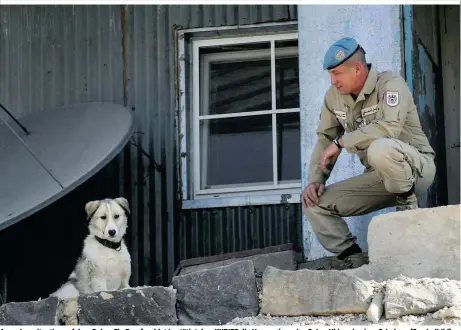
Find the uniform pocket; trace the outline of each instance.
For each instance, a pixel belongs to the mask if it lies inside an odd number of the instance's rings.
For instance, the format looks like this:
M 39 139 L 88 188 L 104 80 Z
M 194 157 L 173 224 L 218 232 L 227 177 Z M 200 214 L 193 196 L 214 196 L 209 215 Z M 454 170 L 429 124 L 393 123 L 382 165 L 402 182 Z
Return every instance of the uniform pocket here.
M 397 108 L 388 108 L 384 113 L 383 118 L 385 121 L 390 122 L 395 122 L 399 121 L 399 109 Z

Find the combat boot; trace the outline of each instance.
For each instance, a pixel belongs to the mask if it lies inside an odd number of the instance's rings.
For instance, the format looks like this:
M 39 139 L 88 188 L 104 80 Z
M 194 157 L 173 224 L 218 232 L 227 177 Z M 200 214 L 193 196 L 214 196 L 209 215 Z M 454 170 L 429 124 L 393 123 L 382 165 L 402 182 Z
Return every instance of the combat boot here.
M 418 208 L 417 199 L 417 198 L 414 192 L 415 190 L 415 185 L 414 183 L 412 187 L 408 192 L 397 194 L 396 195 L 396 211 L 400 211 L 413 210 Z
M 407 197 L 399 196 L 397 196 L 396 205 L 396 211 L 403 211 L 416 209 L 418 208 L 417 199 L 416 195 L 414 193 Z
M 344 259 L 345 263 L 346 264 L 348 269 L 358 268 L 369 263 L 368 253 L 366 252 L 362 252 L 360 253 L 356 253 L 348 256 Z
M 340 260 L 344 261 L 345 268 L 348 269 L 357 268 L 369 263 L 368 257 L 368 253 L 366 252 L 362 252 L 362 249 L 357 245 L 359 244 L 354 243 L 354 244 L 342 252 L 337 256 L 337 259 Z

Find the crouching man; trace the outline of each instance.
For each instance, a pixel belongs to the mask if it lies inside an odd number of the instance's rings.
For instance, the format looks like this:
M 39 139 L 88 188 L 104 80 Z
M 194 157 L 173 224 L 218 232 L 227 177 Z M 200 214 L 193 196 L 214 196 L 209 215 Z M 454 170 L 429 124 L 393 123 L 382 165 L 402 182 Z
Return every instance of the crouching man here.
M 343 217 L 363 215 L 386 207 L 396 206 L 397 211 L 408 210 L 417 208 L 417 197 L 426 191 L 433 182 L 436 170 L 434 161 L 435 153 L 422 129 L 416 107 L 406 82 L 399 76 L 393 76 L 391 72 L 378 72 L 371 64 L 367 64 L 364 50 L 354 39 L 344 38 L 334 43 L 327 51 L 324 60 L 324 69 L 328 70 L 331 77 L 331 86 L 326 93 L 317 134 L 318 139 L 313 151 L 309 167 L 308 184 L 302 195 L 303 210 L 319 241 L 325 249 L 337 255 L 338 259 L 345 260 L 348 267 L 353 268 L 363 265 L 367 259 L 356 242 L 356 237 L 352 235 Z M 325 182 L 343 148 L 349 152 L 357 154 L 365 168 L 364 174 L 325 187 Z

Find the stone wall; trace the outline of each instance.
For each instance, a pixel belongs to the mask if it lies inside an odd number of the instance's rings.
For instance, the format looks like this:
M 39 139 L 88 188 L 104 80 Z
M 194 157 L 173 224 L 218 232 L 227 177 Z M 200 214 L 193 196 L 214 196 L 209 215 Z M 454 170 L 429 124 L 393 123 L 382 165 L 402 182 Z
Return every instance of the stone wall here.
M 279 267 L 274 267 L 267 262 L 270 258 L 247 260 L 239 260 L 220 266 L 214 264 L 195 270 L 190 270 L 173 278 L 171 287 L 141 287 L 84 295 L 75 300 L 61 301 L 53 297 L 38 301 L 11 303 L 0 306 L 0 325 L 212 325 L 223 325 L 235 319 L 250 318 L 262 313 L 277 316 L 319 316 L 345 314 L 365 315 L 369 323 L 376 323 L 383 319 L 393 319 L 409 315 L 422 315 L 434 312 L 433 319 L 456 318 L 458 323 L 461 313 L 461 282 L 459 276 L 460 224 L 459 205 L 394 213 L 377 216 L 372 220 L 369 232 L 370 264 L 356 269 L 342 270 L 328 270 L 292 269 L 292 262 L 282 262 Z M 262 272 L 262 284 L 258 281 Z
M 293 316 L 308 315 L 319 316 L 345 314 L 366 314 L 370 323 L 377 323 L 381 318 L 393 319 L 407 315 L 418 315 L 437 312 L 445 317 L 459 317 L 461 305 L 461 281 L 445 279 L 410 279 L 402 276 L 385 282 L 366 281 L 342 271 L 332 270 L 321 271 L 315 270 L 282 270 L 269 266 L 264 270 L 262 291 L 258 293 L 253 263 L 247 260 L 224 266 L 199 271 L 174 277 L 172 287 L 142 287 L 84 295 L 75 300 L 59 301 L 54 297 L 35 302 L 9 303 L 0 307 L 0 324 L 7 325 L 223 325 L 237 318 L 246 318 L 256 316 L 260 313 L 276 316 Z

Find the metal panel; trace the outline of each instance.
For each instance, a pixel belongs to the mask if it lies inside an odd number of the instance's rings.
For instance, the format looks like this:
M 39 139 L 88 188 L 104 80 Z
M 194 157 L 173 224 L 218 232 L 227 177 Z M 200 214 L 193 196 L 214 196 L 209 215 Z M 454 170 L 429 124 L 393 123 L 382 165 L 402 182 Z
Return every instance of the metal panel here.
M 0 101 L 16 116 L 20 118 L 28 114 L 39 112 L 45 109 L 75 103 L 99 101 L 123 104 L 122 59 L 120 50 L 121 30 L 119 6 L 0 6 Z M 34 300 L 48 295 L 67 279 L 81 251 L 82 241 L 88 231 L 84 204 L 90 200 L 116 196 L 119 192 L 119 162 L 115 160 L 71 193 L 17 224 L 0 232 L 0 272 L 7 275 L 9 301 Z M 34 276 L 40 285 L 24 290 L 24 284 L 30 276 L 30 269 L 34 269 Z M 101 129 L 115 129 L 106 126 L 101 122 Z
M 253 246 L 266 246 L 263 244 L 281 244 L 295 237 L 293 223 L 299 215 L 283 212 L 284 206 L 279 206 L 264 208 L 265 213 L 271 214 L 272 229 L 274 237 L 270 239 L 259 238 L 255 244 L 247 233 L 234 233 L 231 228 L 227 229 L 225 219 L 230 215 L 239 228 L 245 225 L 249 218 L 241 209 L 226 208 L 211 210 L 188 211 L 181 215 L 180 211 L 178 177 L 177 169 L 179 153 L 176 149 L 178 132 L 177 123 L 177 105 L 175 65 L 176 55 L 174 29 L 180 27 L 186 29 L 290 20 L 296 19 L 297 13 L 296 6 L 261 6 L 251 5 L 245 6 L 189 5 L 173 6 L 157 5 L 155 6 L 128 6 L 126 16 L 127 106 L 132 108 L 135 112 L 138 134 L 135 134 L 136 144 L 145 151 L 141 153 L 133 151 L 127 167 L 131 168 L 131 178 L 130 191 L 124 193 L 131 196 L 134 221 L 131 226 L 131 248 L 134 265 L 132 279 L 135 284 L 166 284 L 170 280 L 176 266 L 181 259 L 220 253 L 219 245 L 228 246 L 224 251 L 231 252 Z M 218 242 L 228 238 L 236 241 L 241 239 L 237 235 L 245 235 L 241 238 L 242 242 L 236 245 Z M 200 237 L 210 237 L 209 247 L 198 248 L 203 244 Z M 207 224 L 212 217 L 215 222 L 208 230 Z M 181 228 L 189 228 L 185 232 Z
M 33 259 L 33 264 L 47 282 L 35 292 L 22 292 L 20 282 L 27 280 L 18 276 L 11 279 L 10 299 L 34 299 L 46 295 L 67 277 L 80 251 L 82 240 L 87 231 L 83 208 L 85 202 L 92 199 L 124 195 L 131 201 L 132 215 L 127 239 L 133 259 L 132 285 L 167 285 L 180 259 L 263 246 L 293 242 L 301 229 L 294 229 L 300 216 L 298 205 L 266 207 L 255 208 L 252 214 L 246 208 L 193 211 L 182 214 L 180 210 L 177 165 L 176 88 L 174 31 L 175 27 L 194 28 L 293 20 L 297 17 L 296 5 L 262 6 L 155 5 L 151 6 L 0 6 L 0 101 L 18 117 L 50 107 L 90 101 L 105 101 L 124 104 L 133 109 L 137 126 L 132 145 L 112 163 L 71 195 L 66 197 L 7 232 L 0 232 L 2 247 L 31 249 L 44 239 L 48 243 L 36 252 L 41 256 Z M 3 256 L 11 265 L 10 271 L 24 271 L 30 260 Z M 200 240 L 206 234 L 210 243 L 205 247 Z M 239 232 L 226 223 L 231 218 Z M 112 127 L 105 127 L 101 122 L 101 129 L 117 129 Z M 62 260 L 57 268 L 53 260 Z M 26 233 L 39 233 L 38 237 Z
M 121 73 L 122 61 L 120 50 L 121 31 L 120 22 L 120 10 L 118 6 L 0 6 L 0 100 L 15 116 L 19 117 L 48 108 L 75 103 L 103 101 L 123 104 L 123 87 L 121 83 L 122 71 Z
M 186 215 L 179 224 L 179 240 L 178 244 L 180 260 L 198 257 L 208 256 L 291 243 L 301 245 L 301 208 L 299 204 L 285 204 L 287 205 L 256 206 L 229 208 L 222 208 L 210 210 L 193 210 L 187 211 Z

